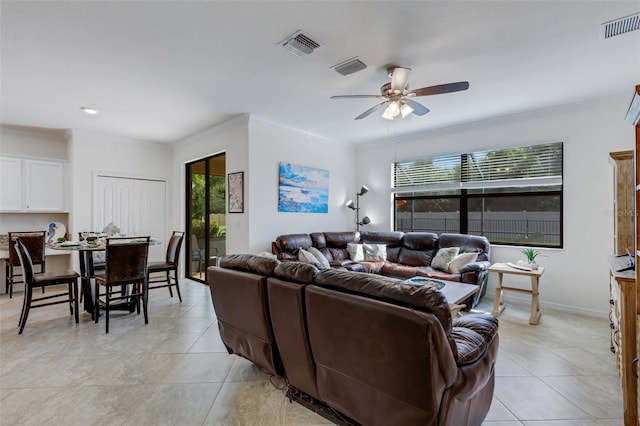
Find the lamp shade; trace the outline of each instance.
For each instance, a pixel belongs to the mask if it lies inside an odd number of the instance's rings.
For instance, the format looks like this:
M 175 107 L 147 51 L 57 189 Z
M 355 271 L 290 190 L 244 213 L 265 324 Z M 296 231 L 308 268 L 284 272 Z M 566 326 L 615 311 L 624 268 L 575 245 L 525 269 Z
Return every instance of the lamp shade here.
M 371 221 L 369 217 L 368 216 L 364 216 L 359 224 L 360 225 L 366 225 L 370 223 Z
M 366 194 L 369 190 L 369 188 L 364 185 L 362 185 L 360 191 L 357 195 L 362 195 Z
M 353 200 L 349 200 L 345 205 L 347 207 L 351 209 L 355 210 L 356 208 L 355 204 Z

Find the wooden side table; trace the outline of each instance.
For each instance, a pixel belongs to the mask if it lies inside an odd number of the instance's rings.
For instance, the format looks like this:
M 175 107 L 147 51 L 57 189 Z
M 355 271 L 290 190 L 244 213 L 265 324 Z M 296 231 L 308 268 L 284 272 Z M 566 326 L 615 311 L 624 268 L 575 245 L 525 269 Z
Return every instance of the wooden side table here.
M 532 295 L 531 310 L 531 316 L 529 322 L 532 325 L 537 325 L 541 315 L 541 311 L 539 305 L 539 281 L 544 272 L 544 267 L 539 267 L 539 269 L 529 271 L 512 267 L 505 263 L 496 263 L 489 268 L 489 272 L 497 273 L 498 277 L 498 284 L 496 288 L 496 292 L 492 314 L 497 317 L 504 310 L 505 306 L 503 299 L 503 291 L 506 290 L 521 292 Z M 531 278 L 531 290 L 511 287 L 507 287 L 503 285 L 503 274 L 510 274 L 514 275 L 527 276 Z

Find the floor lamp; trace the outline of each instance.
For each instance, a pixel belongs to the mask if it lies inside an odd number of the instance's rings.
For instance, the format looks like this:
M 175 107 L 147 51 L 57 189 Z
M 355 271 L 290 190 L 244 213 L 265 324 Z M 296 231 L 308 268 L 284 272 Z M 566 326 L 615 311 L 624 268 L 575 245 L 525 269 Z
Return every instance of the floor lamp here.
M 369 217 L 365 215 L 360 221 L 359 214 L 360 209 L 359 204 L 359 197 L 365 194 L 370 190 L 364 185 L 362 185 L 359 192 L 356 195 L 356 202 L 349 200 L 345 205 L 356 212 L 356 218 L 357 230 L 358 232 L 361 225 L 368 225 L 371 221 Z

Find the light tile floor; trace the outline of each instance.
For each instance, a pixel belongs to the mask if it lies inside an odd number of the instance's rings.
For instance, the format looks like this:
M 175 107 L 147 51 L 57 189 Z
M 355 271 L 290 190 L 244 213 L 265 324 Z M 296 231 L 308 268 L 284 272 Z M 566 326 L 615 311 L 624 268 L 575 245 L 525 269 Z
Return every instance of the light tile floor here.
M 112 315 L 109 335 L 104 333 L 104 319 L 96 326 L 84 312 L 77 326 L 63 304 L 32 311 L 23 335 L 16 334 L 23 293 L 10 298 L 0 295 L 0 425 L 240 425 L 327 425 L 325 419 L 286 399 L 284 391 L 273 385 L 269 377 L 244 359 L 228 354 L 220 339 L 208 287 L 189 280 L 182 280 L 183 303 L 169 297 L 167 289 L 152 290 L 149 303 L 150 323 L 145 325 L 142 315 L 116 313 Z M 614 357 L 609 351 L 609 321 L 544 309 L 539 326 L 528 325 L 529 306 L 509 304 L 500 319 L 500 348 L 496 371 L 496 386 L 493 404 L 484 424 L 488 426 L 535 425 L 623 426 L 620 383 L 616 374 Z M 485 299 L 477 308 L 490 312 L 492 301 Z

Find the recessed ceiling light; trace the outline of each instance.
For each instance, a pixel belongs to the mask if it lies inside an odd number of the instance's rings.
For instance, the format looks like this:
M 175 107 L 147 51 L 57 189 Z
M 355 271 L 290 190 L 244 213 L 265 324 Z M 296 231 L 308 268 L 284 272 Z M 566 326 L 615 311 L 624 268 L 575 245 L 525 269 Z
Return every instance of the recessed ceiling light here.
M 99 110 L 89 107 L 81 107 L 81 110 L 85 112 L 85 113 L 90 115 L 94 115 L 99 113 Z

